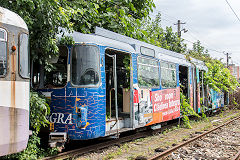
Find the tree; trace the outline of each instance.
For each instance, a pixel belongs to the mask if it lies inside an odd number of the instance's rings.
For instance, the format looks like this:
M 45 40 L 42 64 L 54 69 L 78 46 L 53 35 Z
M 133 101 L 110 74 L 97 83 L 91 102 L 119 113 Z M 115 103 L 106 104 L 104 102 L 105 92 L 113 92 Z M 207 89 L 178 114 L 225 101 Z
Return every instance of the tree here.
M 206 62 L 206 66 L 208 67 L 208 71 L 205 75 L 205 79 L 207 84 L 208 84 L 210 88 L 214 89 L 214 90 L 219 92 L 224 90 L 225 91 L 229 92 L 230 91 L 235 90 L 238 85 L 238 83 L 235 77 L 232 76 L 229 69 L 227 67 L 226 69 L 224 65 L 221 61 L 214 59 L 210 60 L 212 61 Z
M 187 54 L 197 59 L 201 60 L 205 62 L 210 61 L 211 59 L 210 55 L 208 54 L 208 50 L 206 49 L 202 46 L 200 41 L 198 40 L 197 42 L 193 43 L 193 48 L 192 50 L 188 50 L 188 53 Z
M 209 85 L 209 87 L 213 89 L 218 92 L 224 91 L 228 92 L 237 89 L 235 88 L 239 85 L 235 77 L 232 76 L 229 69 L 227 68 L 225 68 L 224 64 L 219 60 L 213 58 L 208 54 L 208 50 L 207 50 L 201 45 L 200 41 L 195 42 L 197 43 L 193 43 L 193 49 L 188 51 L 186 56 L 190 56 L 200 60 L 204 61 L 207 67 L 208 67 L 208 71 L 204 74 L 205 83 Z
M 171 27 L 166 27 L 165 31 L 161 26 L 161 15 L 159 12 L 154 19 L 150 19 L 149 17 L 144 18 L 141 23 L 142 25 L 135 27 L 135 32 L 133 33 L 137 33 L 130 36 L 136 39 L 141 40 L 154 45 L 173 51 L 180 53 L 184 53 L 186 50 L 186 44 L 183 43 L 183 39 L 180 39 L 177 34 L 178 33 L 174 33 Z
M 149 12 L 155 7 L 153 0 L 107 0 L 103 1 L 99 0 L 0 0 L 1 6 L 9 9 L 19 14 L 25 21 L 29 27 L 30 37 L 31 59 L 46 63 L 46 60 L 58 52 L 56 35 L 59 33 L 59 27 L 65 28 L 69 30 L 73 29 L 83 33 L 92 33 L 96 25 L 125 35 L 128 33 L 134 32 L 134 25 L 140 25 L 140 20 L 148 16 Z
M 71 28 L 72 24 L 70 20 L 73 10 L 65 5 L 64 0 L 60 2 L 61 1 L 55 0 L 0 0 L 1 6 L 10 9 L 18 14 L 24 19 L 27 24 L 29 29 L 30 39 L 30 44 L 31 58 L 35 60 L 43 61 L 47 58 L 51 57 L 51 55 L 57 53 L 57 48 L 56 43 L 57 45 L 56 35 L 60 26 L 66 28 Z

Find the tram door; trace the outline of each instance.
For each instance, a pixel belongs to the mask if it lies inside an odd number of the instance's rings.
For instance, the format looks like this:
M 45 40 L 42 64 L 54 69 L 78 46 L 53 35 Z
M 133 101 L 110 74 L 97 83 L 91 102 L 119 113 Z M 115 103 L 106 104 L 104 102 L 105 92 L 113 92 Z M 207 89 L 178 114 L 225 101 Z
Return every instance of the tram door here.
M 200 96 L 201 92 L 200 94 L 201 90 L 201 86 L 200 82 L 201 84 L 200 77 L 200 72 L 198 68 L 196 66 L 196 101 L 197 101 L 196 105 L 196 109 L 197 113 L 200 113 L 201 111 L 201 99 L 200 101 L 201 98 Z
M 110 49 L 105 50 L 105 70 L 106 92 L 106 131 L 111 133 L 128 128 L 130 128 L 131 123 L 130 116 L 131 113 L 130 104 L 130 54 Z

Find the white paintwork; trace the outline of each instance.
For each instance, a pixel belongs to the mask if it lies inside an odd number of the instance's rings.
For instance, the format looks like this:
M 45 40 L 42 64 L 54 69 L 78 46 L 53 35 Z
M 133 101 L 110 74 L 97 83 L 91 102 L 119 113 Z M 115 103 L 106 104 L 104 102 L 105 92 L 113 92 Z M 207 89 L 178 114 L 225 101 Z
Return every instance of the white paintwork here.
M 26 109 L 24 110 L 29 110 L 29 82 L 19 81 L 15 81 L 15 108 Z M 12 82 L 10 81 L 0 81 L 0 98 L 1 96 L 0 106 L 9 107 L 13 107 L 11 101 L 11 88 Z
M 11 25 L 18 27 L 20 27 L 24 29 L 28 30 L 28 28 L 26 24 L 22 18 L 17 14 L 7 9 L 0 7 L 0 23 L 3 23 Z
M 85 34 L 78 32 L 69 33 L 63 29 L 64 36 L 71 36 L 75 42 L 76 43 L 94 44 L 105 46 L 119 50 L 127 51 L 128 52 L 135 53 L 135 49 L 130 45 L 126 43 L 120 42 L 122 41 L 117 41 L 113 39 L 105 38 L 107 37 L 100 36 L 93 34 Z M 58 37 L 61 38 L 62 36 L 62 34 L 59 34 Z
M 52 92 L 40 92 L 47 98 L 51 98 L 51 96 Z M 65 96 L 64 95 L 64 97 L 65 97 Z

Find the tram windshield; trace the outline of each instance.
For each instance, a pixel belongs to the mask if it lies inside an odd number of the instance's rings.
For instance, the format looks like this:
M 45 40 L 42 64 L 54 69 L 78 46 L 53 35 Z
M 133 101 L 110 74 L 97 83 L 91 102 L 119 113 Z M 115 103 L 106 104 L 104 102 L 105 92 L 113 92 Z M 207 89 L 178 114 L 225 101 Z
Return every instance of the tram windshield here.
M 96 86 L 99 82 L 99 50 L 96 46 L 86 45 L 76 45 L 73 47 L 72 56 L 72 60 L 71 65 L 72 63 L 71 70 L 71 80 L 73 85 L 84 86 Z
M 6 34 L 7 35 L 5 30 L 0 28 L 0 76 L 2 76 L 6 75 L 7 69 L 7 38 Z
M 24 78 L 29 78 L 29 73 L 30 75 L 29 68 L 29 60 L 28 43 L 28 35 L 24 33 L 22 34 L 21 34 L 19 38 L 20 38 L 19 41 L 19 54 L 20 62 L 19 69 L 20 75 Z

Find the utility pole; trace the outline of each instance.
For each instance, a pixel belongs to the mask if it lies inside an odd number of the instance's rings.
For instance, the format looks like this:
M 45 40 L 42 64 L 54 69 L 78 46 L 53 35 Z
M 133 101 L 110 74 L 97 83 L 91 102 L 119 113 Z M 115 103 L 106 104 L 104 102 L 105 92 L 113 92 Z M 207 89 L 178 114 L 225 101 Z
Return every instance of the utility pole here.
M 232 57 L 228 56 L 231 54 L 229 53 L 223 53 L 226 55 L 227 61 L 227 65 L 226 63 L 227 67 L 228 69 L 229 67 L 229 59 Z
M 184 22 L 180 22 L 182 21 L 178 20 L 177 24 L 175 24 L 173 25 L 177 25 L 178 31 L 178 36 L 180 39 L 181 35 L 181 30 L 182 32 L 181 28 L 181 24 L 187 24 Z M 184 33 L 188 31 L 185 29 L 183 29 Z
M 229 68 L 229 53 L 226 53 L 227 59 L 227 68 Z
M 225 104 L 229 105 L 229 92 L 225 93 L 227 92 L 225 90 L 224 97 L 227 97 Z M 228 56 L 231 54 L 229 53 L 224 53 L 227 57 L 226 56 L 227 60 L 227 65 L 226 63 L 228 70 L 229 68 L 229 59 L 232 57 Z

